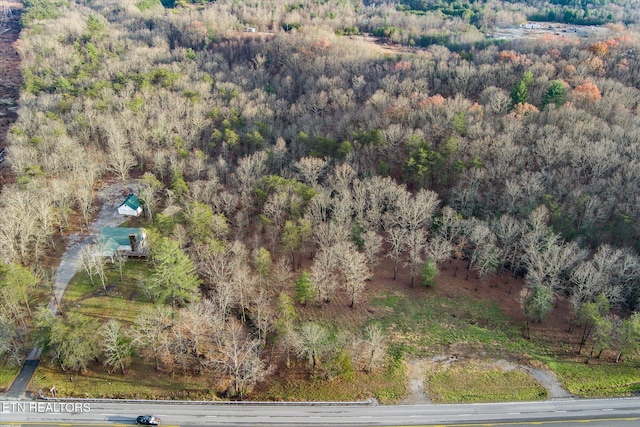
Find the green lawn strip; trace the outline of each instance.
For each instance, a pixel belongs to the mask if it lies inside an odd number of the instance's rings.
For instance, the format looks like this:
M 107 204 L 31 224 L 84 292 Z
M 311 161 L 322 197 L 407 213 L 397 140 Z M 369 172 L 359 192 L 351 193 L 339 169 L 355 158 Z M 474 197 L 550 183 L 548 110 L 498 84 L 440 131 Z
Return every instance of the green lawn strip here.
M 616 364 L 608 364 L 593 362 L 587 365 L 582 361 L 568 361 L 546 360 L 548 367 L 555 372 L 558 378 L 569 392 L 581 397 L 615 397 L 634 394 L 640 392 L 640 365 L 637 360 Z
M 105 292 L 101 284 L 97 282 L 93 285 L 85 272 L 78 273 L 69 284 L 63 298 L 63 306 L 79 312 L 85 315 L 97 318 L 100 322 L 105 322 L 110 319 L 114 319 L 125 322 L 132 322 L 144 306 L 150 303 L 139 288 L 137 284 L 139 278 L 148 274 L 148 264 L 142 261 L 129 261 L 124 265 L 122 282 L 116 266 L 107 266 L 106 284 L 108 290 Z
M 15 367 L 0 365 L 0 391 L 7 390 L 11 385 L 15 379 L 21 367 Z
M 435 373 L 427 378 L 425 390 L 433 403 L 463 403 L 486 402 L 521 401 L 543 400 L 547 398 L 547 391 L 528 374 L 519 370 L 504 371 L 497 368 L 473 366 L 469 365 L 455 364 L 446 369 Z
M 524 339 L 518 325 L 513 325 L 507 317 L 493 302 L 464 298 L 455 301 L 429 296 L 422 299 L 417 299 L 407 296 L 387 293 L 378 298 L 374 299 L 374 303 L 385 308 L 384 314 L 377 322 L 386 329 L 396 332 L 395 336 L 406 349 L 415 356 L 427 356 L 443 351 L 453 343 L 482 344 L 486 350 L 522 352 L 531 354 L 536 352 L 535 344 Z
M 207 381 L 207 377 L 195 377 L 170 374 L 166 372 L 156 372 L 152 363 L 145 362 L 135 355 L 132 363 L 124 377 L 120 372 L 109 373 L 106 367 L 93 363 L 87 372 L 81 374 L 61 371 L 58 364 L 45 357 L 38 368 L 30 385 L 31 390 L 42 389 L 46 391 L 55 384 L 59 397 L 92 397 L 157 399 L 214 399 L 215 395 Z M 112 318 L 125 323 L 132 323 L 144 306 L 150 304 L 138 286 L 139 278 L 148 275 L 148 263 L 142 260 L 130 260 L 124 265 L 122 281 L 117 265 L 106 264 L 106 293 L 97 277 L 93 285 L 87 273 L 82 271 L 75 275 L 69 284 L 63 298 L 63 308 L 65 313 L 75 312 L 97 319 L 102 325 Z
M 134 320 L 144 306 L 149 304 L 140 302 L 130 301 L 116 294 L 112 296 L 106 296 L 90 298 L 82 301 L 79 305 L 76 310 L 84 315 L 95 318 L 102 323 L 106 322 L 112 318 L 121 322 L 130 323 Z
M 120 372 L 108 373 L 106 368 L 96 365 L 90 367 L 88 371 L 82 374 L 61 371 L 58 366 L 47 363 L 41 363 L 30 383 L 30 389 L 35 390 L 41 389 L 46 392 L 51 386 L 56 385 L 57 397 L 106 398 L 112 398 L 198 400 L 215 400 L 216 397 L 208 376 L 186 376 L 178 375 L 172 376 L 166 372 L 156 372 L 152 364 L 134 360 L 124 377 Z
M 251 396 L 251 400 L 284 401 L 358 401 L 375 398 L 380 402 L 386 404 L 398 403 L 406 394 L 406 372 L 402 367 L 369 374 L 357 371 L 352 377 L 339 376 L 328 380 L 323 379 L 279 381 L 277 378 L 262 391 L 255 393 Z
M 100 284 L 92 285 L 88 276 L 83 270 L 74 276 L 68 284 L 62 299 L 63 304 L 71 304 L 93 293 L 97 292 L 100 288 Z

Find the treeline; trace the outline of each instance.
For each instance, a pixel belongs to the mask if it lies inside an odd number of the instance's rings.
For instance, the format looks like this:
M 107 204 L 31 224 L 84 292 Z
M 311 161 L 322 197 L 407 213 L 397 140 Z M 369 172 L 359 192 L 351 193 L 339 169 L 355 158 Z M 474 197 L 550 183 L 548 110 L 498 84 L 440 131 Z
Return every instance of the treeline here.
M 634 9 L 632 2 L 620 1 L 595 1 L 553 0 L 545 2 L 533 1 L 505 2 L 482 2 L 464 1 L 444 2 L 440 0 L 400 0 L 389 4 L 398 3 L 397 9 L 408 13 L 419 14 L 436 11 L 451 17 L 458 17 L 479 28 L 487 25 L 489 21 L 498 11 L 507 7 L 511 10 L 526 14 L 526 19 L 537 21 L 546 21 L 576 25 L 601 25 L 614 22 L 637 23 L 638 16 Z
M 130 37 L 113 41 L 106 22 L 98 14 L 85 17 L 86 26 L 60 38 L 76 47 L 72 51 L 56 40 L 41 40 L 33 48 L 25 43 L 23 119 L 12 129 L 14 165 L 22 180 L 38 174 L 41 166 L 45 175 L 72 172 L 68 157 L 57 155 L 55 162 L 41 157 L 64 147 L 44 133 L 55 131 L 61 122 L 68 126 L 66 145 L 76 143 L 97 152 L 120 153 L 119 147 L 126 144 L 134 160 L 111 155 L 100 164 L 125 173 L 127 164 L 134 161 L 142 172 L 151 165 L 161 179 L 167 175 L 167 152 L 175 151 L 191 163 L 203 162 L 200 154 L 230 162 L 284 138 L 295 160 L 310 155 L 350 159 L 359 174 L 391 174 L 412 186 L 432 189 L 466 216 L 486 217 L 515 211 L 525 216 L 536 206 L 544 203 L 552 212 L 552 224 L 566 239 L 581 238 L 594 247 L 600 243 L 638 245 L 636 183 L 634 160 L 638 74 L 631 35 L 622 33 L 585 44 L 564 40 L 494 46 L 462 56 L 436 45 L 419 54 L 399 58 L 379 56 L 375 47 L 330 35 L 304 32 L 292 36 L 282 33 L 264 39 L 229 38 L 214 42 L 192 37 L 192 31 L 210 12 L 188 12 L 175 16 L 159 16 L 153 29 L 140 28 L 136 12 L 117 19 L 131 31 Z M 562 97 L 548 105 L 547 94 L 563 85 Z M 39 113 L 38 103 L 47 102 L 47 113 Z M 84 18 L 71 15 L 64 19 L 78 23 Z M 42 68 L 43 57 L 56 62 Z M 94 173 L 80 172 L 90 182 Z M 77 166 L 86 169 L 89 162 L 82 161 Z
M 128 183 L 132 175 L 141 176 L 139 193 L 157 237 L 153 246 L 154 276 L 142 284 L 156 311 L 145 314 L 187 322 L 192 313 L 221 316 L 204 344 L 188 324 L 165 329 L 160 345 L 141 340 L 140 325 L 112 325 L 104 332 L 137 347 L 139 354 L 170 370 L 201 371 L 205 367 L 234 380 L 230 393 L 243 394 L 256 382 L 266 336 L 278 337 L 283 355 L 297 354 L 313 372 L 321 365 L 331 373 L 346 356 L 364 371 L 383 366 L 377 352 L 374 364 L 351 339 L 330 334 L 320 325 L 295 321 L 295 304 L 340 304 L 357 309 L 382 255 L 403 267 L 396 280 L 407 285 L 432 284 L 439 264 L 455 257 L 468 260 L 468 275 L 481 287 L 504 269 L 525 277 L 527 288 L 523 306 L 528 320 L 541 321 L 559 297 L 568 299 L 594 350 L 609 348 L 633 352 L 625 340 L 603 340 L 621 333 L 640 304 L 639 285 L 640 161 L 638 69 L 635 34 L 614 26 L 606 38 L 583 43 L 556 37 L 515 42 L 460 54 L 434 44 L 417 54 L 383 55 L 376 46 L 336 35 L 320 24 L 342 19 L 337 28 L 378 17 L 381 8 L 348 2 L 313 3 L 314 15 L 304 12 L 312 4 L 277 2 L 269 11 L 240 2 L 219 1 L 201 9 L 186 8 L 167 14 L 162 8 L 140 8 L 129 2 L 98 1 L 61 9 L 58 18 L 29 21 L 19 46 L 25 77 L 18 118 L 9 135 L 8 160 L 18 179 L 1 194 L 0 253 L 4 264 L 38 268 L 54 234 L 68 227 L 70 215 L 79 215 L 88 223 L 94 210 L 94 190 L 108 174 Z M 64 337 L 77 330 L 74 317 L 37 320 L 62 367 L 82 370 L 98 353 L 98 348 L 86 349 L 82 364 Z M 25 339 L 18 327 L 33 322 L 29 304 L 16 300 L 2 312 L 3 324 L 11 325 L 0 348 L 13 348 Z M 227 348 L 246 344 L 247 364 L 241 368 L 223 357 Z M 164 282 L 166 259 L 175 259 L 184 280 Z M 424 26 L 442 24 L 425 16 L 393 15 Z M 247 23 L 275 33 L 268 35 L 244 35 Z M 283 31 L 281 22 L 303 22 L 298 31 Z M 113 360 L 115 350 L 103 348 L 104 360 Z M 337 7 L 346 13 L 327 18 Z

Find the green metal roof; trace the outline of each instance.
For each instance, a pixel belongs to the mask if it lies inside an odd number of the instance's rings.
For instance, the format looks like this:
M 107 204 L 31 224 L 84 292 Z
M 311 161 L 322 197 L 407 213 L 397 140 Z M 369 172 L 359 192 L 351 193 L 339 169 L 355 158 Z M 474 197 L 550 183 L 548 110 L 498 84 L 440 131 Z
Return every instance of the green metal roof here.
M 102 227 L 100 234 L 99 243 L 103 256 L 111 256 L 115 254 L 118 247 L 121 246 L 130 246 L 129 235 L 134 234 L 138 237 L 138 241 L 141 241 L 144 235 L 144 228 L 111 227 Z
M 134 210 L 134 211 L 138 209 L 141 205 L 137 196 L 133 194 L 129 194 L 127 198 L 122 204 L 121 206 L 125 205 L 129 207 Z

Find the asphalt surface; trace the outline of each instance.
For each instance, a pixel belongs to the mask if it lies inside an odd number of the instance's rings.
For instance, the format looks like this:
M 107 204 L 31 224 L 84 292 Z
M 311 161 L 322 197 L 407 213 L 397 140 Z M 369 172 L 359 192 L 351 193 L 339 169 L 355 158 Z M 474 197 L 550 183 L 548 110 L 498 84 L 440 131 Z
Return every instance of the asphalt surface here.
M 319 404 L 215 403 L 97 402 L 78 400 L 0 402 L 0 425 L 62 425 L 69 426 L 92 425 L 133 425 L 137 415 L 148 414 L 160 417 L 164 426 L 386 426 L 481 426 L 519 426 L 536 425 L 555 426 L 624 427 L 640 425 L 640 398 L 621 399 L 581 399 L 533 402 L 486 404 L 432 405 Z
M 31 360 L 26 360 L 23 366 L 16 379 L 8 391 L 2 395 L 2 399 L 9 399 L 16 400 L 22 398 L 25 394 L 27 386 L 36 369 L 39 364 L 39 359 L 33 359 Z M 2 420 L 1 414 L 0 416 L 0 420 Z

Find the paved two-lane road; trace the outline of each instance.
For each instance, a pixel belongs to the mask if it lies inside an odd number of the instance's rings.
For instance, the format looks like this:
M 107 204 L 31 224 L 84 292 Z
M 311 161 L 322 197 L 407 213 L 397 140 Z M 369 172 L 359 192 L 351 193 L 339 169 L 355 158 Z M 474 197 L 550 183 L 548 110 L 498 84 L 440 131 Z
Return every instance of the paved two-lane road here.
M 383 426 L 527 426 L 540 425 L 552 427 L 588 426 L 593 427 L 627 427 L 640 425 L 640 398 L 622 399 L 590 399 L 513 403 L 448 405 L 401 405 L 397 406 L 340 404 L 255 404 L 211 403 L 193 404 L 102 402 L 85 403 L 79 402 L 57 402 L 57 407 L 50 401 L 1 401 L 0 425 L 92 426 L 134 425 L 136 415 L 152 414 L 160 417 L 164 426 Z M 25 405 L 19 408 L 18 403 Z

